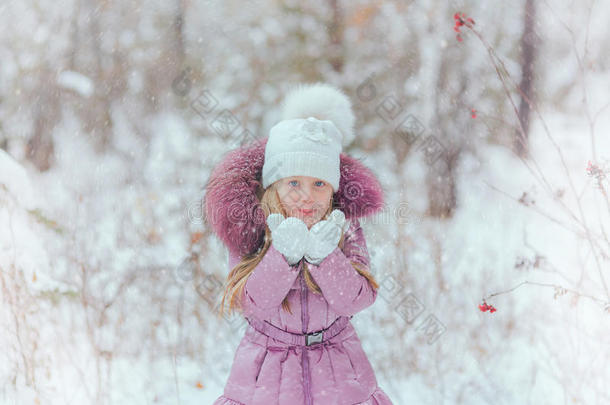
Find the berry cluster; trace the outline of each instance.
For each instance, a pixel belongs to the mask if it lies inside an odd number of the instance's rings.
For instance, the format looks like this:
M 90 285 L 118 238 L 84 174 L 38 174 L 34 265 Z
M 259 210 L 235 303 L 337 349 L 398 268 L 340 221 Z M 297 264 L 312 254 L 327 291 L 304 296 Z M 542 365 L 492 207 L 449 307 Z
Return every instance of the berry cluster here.
M 463 13 L 456 12 L 454 15 L 454 22 L 455 20 L 454 31 L 458 32 L 457 33 L 456 36 L 457 40 L 461 42 L 462 40 L 460 28 L 461 26 L 465 26 L 469 28 L 473 28 L 472 27 L 475 23 L 475 22 L 472 18 L 468 17 Z
M 586 169 L 588 175 L 595 178 L 599 181 L 600 181 L 605 178 L 605 174 L 604 172 L 598 165 L 594 164 L 590 161 L 588 161 L 588 165 Z
M 490 311 L 490 313 L 492 313 L 496 311 L 496 308 L 491 305 L 487 304 L 484 299 L 483 302 L 483 303 L 479 305 L 479 309 L 483 312 Z

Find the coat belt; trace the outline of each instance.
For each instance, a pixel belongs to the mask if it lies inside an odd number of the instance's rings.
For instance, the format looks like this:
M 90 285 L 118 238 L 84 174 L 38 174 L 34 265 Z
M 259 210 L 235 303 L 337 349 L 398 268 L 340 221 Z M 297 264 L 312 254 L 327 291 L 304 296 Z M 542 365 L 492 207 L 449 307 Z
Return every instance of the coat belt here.
M 328 327 L 318 331 L 305 334 L 299 334 L 286 331 L 277 327 L 266 321 L 262 321 L 256 318 L 245 318 L 254 329 L 263 334 L 285 343 L 292 345 L 307 346 L 327 341 L 341 332 L 347 325 L 352 316 L 340 316 Z

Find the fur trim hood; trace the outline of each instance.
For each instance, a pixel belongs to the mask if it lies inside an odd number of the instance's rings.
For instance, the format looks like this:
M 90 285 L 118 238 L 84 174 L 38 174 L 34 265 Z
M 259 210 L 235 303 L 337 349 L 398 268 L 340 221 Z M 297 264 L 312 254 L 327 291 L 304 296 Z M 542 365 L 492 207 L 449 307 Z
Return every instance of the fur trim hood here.
M 266 220 L 257 195 L 257 189 L 262 188 L 261 178 L 267 137 L 252 143 L 230 151 L 225 155 L 213 170 L 205 187 L 203 201 L 205 221 L 231 252 L 241 256 L 255 252 L 263 243 L 266 224 Z M 341 152 L 340 157 L 340 182 L 338 190 L 333 196 L 335 202 L 344 213 L 347 220 L 373 215 L 384 207 L 384 192 L 373 172 L 358 160 Z

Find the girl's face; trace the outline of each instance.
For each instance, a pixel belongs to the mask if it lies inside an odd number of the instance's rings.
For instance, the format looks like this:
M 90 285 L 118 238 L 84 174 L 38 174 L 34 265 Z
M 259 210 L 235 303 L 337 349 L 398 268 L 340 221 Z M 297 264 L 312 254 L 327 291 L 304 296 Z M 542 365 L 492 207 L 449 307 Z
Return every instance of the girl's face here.
M 328 209 L 333 191 L 332 186 L 327 182 L 314 177 L 304 176 L 293 176 L 278 180 L 276 186 L 280 202 L 288 217 L 296 217 L 302 220 L 309 228 L 320 220 Z

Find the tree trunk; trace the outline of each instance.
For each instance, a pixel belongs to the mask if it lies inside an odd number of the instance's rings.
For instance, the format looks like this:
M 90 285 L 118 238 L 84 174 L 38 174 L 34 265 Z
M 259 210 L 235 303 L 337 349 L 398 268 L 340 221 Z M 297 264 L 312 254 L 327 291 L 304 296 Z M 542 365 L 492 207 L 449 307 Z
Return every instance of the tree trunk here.
M 427 189 L 429 202 L 427 215 L 438 218 L 448 218 L 452 216 L 455 210 L 457 204 L 456 195 L 455 170 L 460 153 L 460 149 L 453 149 L 445 151 L 445 156 L 438 159 L 434 165 L 429 168 L 427 175 Z
M 533 76 L 536 47 L 536 39 L 534 30 L 535 16 L 536 10 L 534 0 L 526 0 L 524 14 L 524 27 L 521 39 L 521 56 L 522 72 L 521 81 L 519 87 L 523 93 L 521 96 L 518 114 L 521 128 L 515 135 L 514 146 L 515 152 L 520 156 L 525 157 L 528 153 L 528 137 L 530 122 L 530 107 L 528 100 L 533 101 Z
M 52 159 L 54 152 L 54 146 L 52 136 L 52 131 L 59 119 L 60 113 L 58 91 L 53 73 L 45 71 L 40 74 L 40 83 L 38 87 L 38 96 L 33 104 L 33 112 L 34 126 L 33 133 L 26 146 L 26 157 L 41 171 L 47 171 L 52 165 Z
M 464 104 L 463 99 L 467 84 L 466 76 L 459 72 L 460 87 L 454 90 L 450 85 L 450 69 L 454 69 L 458 62 L 462 62 L 458 54 L 449 52 L 442 55 L 438 72 L 436 89 L 434 101 L 435 111 L 435 125 L 438 130 L 428 134 L 422 151 L 424 154 L 428 169 L 426 177 L 428 198 L 428 215 L 439 218 L 448 218 L 452 216 L 457 204 L 455 174 L 455 169 L 463 147 L 464 140 L 457 128 L 465 127 L 462 110 L 458 107 Z M 431 154 L 427 149 L 436 150 Z
M 176 0 L 174 10 L 171 16 L 166 17 L 169 22 L 167 33 L 157 46 L 161 51 L 160 56 L 156 62 L 147 69 L 145 95 L 146 108 L 149 113 L 154 113 L 163 110 L 165 101 L 173 99 L 173 82 L 181 73 L 186 67 L 184 66 L 185 60 L 184 19 L 184 0 Z
M 343 38 L 344 24 L 340 7 L 337 0 L 330 0 L 330 4 L 332 9 L 332 21 L 328 29 L 330 38 L 330 62 L 333 68 L 337 72 L 342 72 L 344 63 L 343 48 Z

